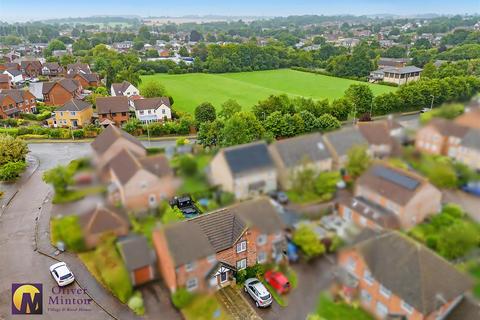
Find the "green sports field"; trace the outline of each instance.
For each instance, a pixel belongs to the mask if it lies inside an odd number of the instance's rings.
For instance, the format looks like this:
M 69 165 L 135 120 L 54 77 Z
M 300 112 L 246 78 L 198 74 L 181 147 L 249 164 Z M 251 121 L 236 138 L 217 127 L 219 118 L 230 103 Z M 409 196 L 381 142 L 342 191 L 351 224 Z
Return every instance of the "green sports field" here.
M 229 99 L 235 99 L 247 110 L 259 101 L 273 94 L 275 95 L 286 94 L 290 96 L 301 96 L 316 99 L 322 99 L 327 98 L 331 100 L 343 96 L 344 92 L 352 83 L 365 83 L 351 80 L 286 69 L 277 70 L 250 72 L 218 74 L 208 74 L 200 73 L 176 75 L 161 74 L 142 76 L 142 82 L 158 81 L 165 86 L 169 94 L 173 96 L 176 110 L 191 112 L 202 102 L 211 102 L 216 108 L 220 108 L 221 104 Z M 395 88 L 381 85 L 369 84 L 375 95 L 395 90 Z

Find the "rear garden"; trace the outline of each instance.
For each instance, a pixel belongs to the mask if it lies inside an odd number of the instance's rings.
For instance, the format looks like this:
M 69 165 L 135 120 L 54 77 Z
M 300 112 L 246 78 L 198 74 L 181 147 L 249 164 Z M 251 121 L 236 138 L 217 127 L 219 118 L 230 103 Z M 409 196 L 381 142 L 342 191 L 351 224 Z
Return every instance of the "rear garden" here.
M 321 320 L 325 319 L 332 320 L 344 320 L 348 319 L 363 320 L 374 320 L 373 316 L 372 316 L 367 312 L 357 305 L 351 305 L 344 302 L 340 300 L 336 301 L 326 293 L 323 293 L 319 296 L 318 301 L 317 308 L 314 313 L 310 314 L 307 318 L 307 320 Z

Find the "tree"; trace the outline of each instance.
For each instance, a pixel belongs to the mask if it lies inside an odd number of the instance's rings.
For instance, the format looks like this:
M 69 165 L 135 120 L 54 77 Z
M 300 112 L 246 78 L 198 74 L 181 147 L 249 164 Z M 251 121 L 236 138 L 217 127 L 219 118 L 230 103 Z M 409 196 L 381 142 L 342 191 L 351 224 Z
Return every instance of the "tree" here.
M 354 179 L 358 178 L 362 174 L 364 173 L 371 163 L 371 159 L 367 152 L 367 148 L 364 146 L 354 146 L 348 151 L 347 158 L 348 159 L 345 167 L 348 175 Z
M 352 104 L 350 100 L 344 97 L 341 98 L 333 100 L 332 104 L 330 105 L 330 109 L 329 113 L 340 121 L 344 121 L 348 120 L 348 117 L 352 110 Z
M 286 132 L 286 128 L 288 125 L 285 118 L 281 112 L 277 111 L 276 111 L 272 113 L 265 119 L 264 124 L 264 126 L 265 130 L 272 133 L 275 138 L 281 137 Z
M 424 65 L 422 73 L 422 78 L 434 78 L 437 70 L 433 62 L 428 62 L 428 63 Z
M 301 110 L 303 111 L 300 111 L 299 116 L 302 118 L 304 127 L 304 132 L 306 132 L 306 133 L 314 131 L 316 127 L 316 122 L 315 124 L 316 119 L 314 115 L 310 112 L 305 110 Z
M 270 95 L 267 99 L 260 101 L 255 105 L 253 106 L 252 111 L 258 119 L 262 121 L 266 119 L 270 114 L 277 111 L 283 114 L 289 113 L 292 114 L 295 112 L 295 107 L 294 105 L 287 95 L 283 94 L 278 96 Z
M 51 41 L 45 50 L 45 56 L 51 56 L 54 50 L 66 50 L 66 48 L 65 44 L 61 41 L 57 39 L 56 39 L 52 41 Z
M 0 167 L 7 163 L 12 162 L 24 162 L 26 155 L 29 151 L 27 145 L 24 140 L 8 135 L 0 134 Z
M 198 42 L 202 40 L 203 40 L 203 38 L 202 34 L 201 34 L 197 31 L 196 30 L 192 30 L 190 34 L 189 40 L 193 42 Z
M 252 142 L 263 138 L 265 134 L 265 130 L 260 122 L 253 113 L 249 112 L 242 111 L 242 112 L 237 113 L 225 122 L 225 125 L 222 133 L 223 137 L 222 145 L 224 147 Z
M 373 111 L 374 115 L 382 115 L 397 112 L 401 110 L 402 102 L 398 95 L 393 92 L 389 92 L 376 96 L 373 103 L 374 105 Z
M 290 178 L 292 183 L 290 188 L 295 192 L 302 196 L 310 192 L 314 189 L 315 177 L 315 172 L 312 168 L 311 163 L 312 160 L 306 155 L 301 161 L 301 165 L 300 169 L 295 171 Z
M 67 193 L 67 187 L 73 183 L 73 172 L 68 167 L 59 165 L 59 166 L 53 168 L 49 170 L 44 172 L 43 176 L 43 180 L 47 183 L 52 184 L 56 194 L 63 195 Z
M 9 162 L 0 167 L 0 181 L 12 181 L 19 177 L 20 173 L 24 171 L 26 167 L 26 163 L 22 161 L 18 161 L 20 162 Z
M 399 46 L 393 46 L 385 50 L 385 51 L 382 56 L 384 57 L 391 58 L 401 58 L 406 57 L 407 51 L 405 47 Z
M 156 81 L 149 81 L 144 84 L 141 88 L 141 92 L 142 96 L 146 98 L 161 97 L 168 96 L 167 90 L 166 89 L 160 82 Z
M 441 256 L 451 260 L 465 256 L 469 251 L 478 246 L 480 239 L 480 232 L 479 228 L 472 224 L 460 222 L 456 222 L 453 226 L 447 228 L 440 233 L 437 238 L 437 249 Z
M 199 128 L 202 123 L 214 121 L 216 118 L 216 112 L 215 108 L 212 104 L 208 102 L 204 102 L 195 108 L 194 114 L 195 116 L 195 120 L 197 124 L 197 128 L 198 126 Z
M 182 46 L 179 50 L 178 54 L 182 57 L 187 57 L 189 56 L 189 52 L 187 48 L 184 46 Z
M 293 237 L 293 242 L 300 247 L 305 256 L 308 260 L 320 255 L 325 252 L 325 248 L 318 238 L 312 226 L 304 224 L 295 230 Z
M 229 99 L 222 104 L 220 113 L 219 114 L 220 117 L 227 120 L 227 119 L 231 118 L 234 114 L 240 112 L 242 108 L 242 107 L 237 101 L 233 99 Z
M 138 135 L 140 132 L 142 128 L 142 124 L 140 120 L 136 118 L 132 118 L 127 121 L 127 122 L 123 124 L 123 129 L 127 132 L 132 135 Z
M 337 129 L 341 127 L 341 124 L 339 120 L 333 116 L 329 114 L 324 114 L 315 120 L 315 127 L 321 131 L 324 132 L 331 131 Z
M 185 176 L 194 176 L 198 171 L 198 165 L 194 158 L 190 155 L 182 155 L 184 156 L 180 156 L 179 161 L 178 167 L 180 171 L 181 174 Z
M 161 220 L 163 224 L 170 224 L 176 222 L 181 221 L 185 219 L 182 213 L 179 209 L 175 207 L 175 208 L 168 207 L 161 217 Z
M 330 172 L 321 172 L 316 178 L 314 182 L 314 187 L 315 193 L 321 196 L 327 200 L 332 198 L 336 190 L 336 183 L 340 180 L 340 176 L 338 171 L 334 171 Z
M 372 105 L 374 96 L 372 91 L 368 85 L 364 84 L 353 84 L 345 91 L 345 97 L 350 100 L 353 106 L 356 118 L 359 118 L 365 114 L 370 112 Z
M 197 137 L 199 144 L 205 147 L 210 147 L 217 146 L 223 139 L 222 131 L 223 132 L 224 123 L 218 119 L 214 120 L 215 121 L 201 123 L 200 126 Z
M 429 40 L 424 38 L 419 38 L 421 39 L 416 40 L 414 44 L 414 48 L 419 49 L 428 49 L 432 48 L 432 46 Z

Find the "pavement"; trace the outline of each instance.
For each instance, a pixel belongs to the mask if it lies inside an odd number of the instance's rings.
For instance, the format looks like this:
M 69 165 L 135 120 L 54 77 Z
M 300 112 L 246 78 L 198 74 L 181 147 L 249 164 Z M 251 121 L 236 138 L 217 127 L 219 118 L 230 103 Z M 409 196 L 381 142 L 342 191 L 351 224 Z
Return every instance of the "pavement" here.
M 143 319 L 150 320 L 161 320 L 165 319 L 172 320 L 179 320 L 183 319 L 181 314 L 172 304 L 170 298 L 170 293 L 164 284 L 159 281 L 155 281 L 157 282 L 150 283 L 140 288 L 144 302 L 146 313 Z
M 443 203 L 455 203 L 463 207 L 464 210 L 468 213 L 471 218 L 480 223 L 480 197 L 470 194 L 460 190 L 447 190 L 442 190 L 443 198 Z
M 285 307 L 281 307 L 274 301 L 270 308 L 260 309 L 257 308 L 257 312 L 260 317 L 265 320 L 291 320 L 306 319 L 307 315 L 315 311 L 320 293 L 329 289 L 334 279 L 334 273 L 335 265 L 332 256 L 324 256 L 316 259 L 308 263 L 302 262 L 291 265 L 297 275 L 297 287 L 285 296 L 289 304 Z M 255 304 L 248 294 L 242 291 L 252 307 L 255 308 Z

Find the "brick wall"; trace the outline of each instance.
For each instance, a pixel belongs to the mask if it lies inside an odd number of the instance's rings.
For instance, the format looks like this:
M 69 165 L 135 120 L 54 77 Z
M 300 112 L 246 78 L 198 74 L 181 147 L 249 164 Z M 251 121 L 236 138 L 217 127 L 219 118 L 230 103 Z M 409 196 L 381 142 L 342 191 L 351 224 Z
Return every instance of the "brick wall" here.
M 68 101 L 73 98 L 74 98 L 73 94 L 67 91 L 67 90 L 57 83 L 52 88 L 49 93 L 44 95 L 44 101 L 46 105 L 53 105 L 57 106 L 65 104 Z

